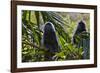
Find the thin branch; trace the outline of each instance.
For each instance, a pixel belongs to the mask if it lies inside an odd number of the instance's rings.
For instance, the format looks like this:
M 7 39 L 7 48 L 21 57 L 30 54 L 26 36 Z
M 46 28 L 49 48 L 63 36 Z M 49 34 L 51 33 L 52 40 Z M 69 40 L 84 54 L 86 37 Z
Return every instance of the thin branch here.
M 43 47 L 39 46 L 29 42 L 21 42 L 24 44 L 29 45 L 38 49 L 42 50 L 47 51 L 47 49 Z

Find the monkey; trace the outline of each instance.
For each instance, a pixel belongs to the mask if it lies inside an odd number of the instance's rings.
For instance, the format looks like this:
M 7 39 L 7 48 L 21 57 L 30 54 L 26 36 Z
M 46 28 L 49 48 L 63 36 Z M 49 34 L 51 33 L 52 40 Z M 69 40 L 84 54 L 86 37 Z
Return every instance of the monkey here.
M 49 56 L 47 56 L 48 54 L 46 56 L 47 59 L 48 57 L 48 60 L 52 60 L 52 56 L 53 57 L 55 53 L 60 51 L 60 47 L 58 42 L 58 38 L 56 34 L 56 31 L 54 25 L 50 22 L 46 22 L 44 28 L 42 40 L 42 43 L 41 44 L 48 50 Z M 51 56 L 51 57 L 50 58 L 50 56 Z
M 81 20 L 78 24 L 76 29 L 73 35 L 72 40 L 72 44 L 77 44 L 76 47 L 79 48 L 81 47 L 84 52 L 82 56 L 82 59 L 88 59 L 89 58 L 88 53 L 89 55 L 90 42 L 90 38 L 89 37 L 85 37 L 84 39 L 84 35 L 81 34 L 85 34 L 88 36 L 90 36 L 86 34 L 90 34 L 89 33 L 88 31 L 87 33 L 86 26 L 85 22 Z M 77 41 L 77 36 L 79 35 L 79 39 L 80 39 L 77 43 L 76 39 Z M 80 37 L 80 35 L 81 35 L 81 36 Z
M 83 32 L 86 31 L 86 25 L 84 21 L 83 23 L 82 19 L 78 24 L 74 33 L 72 37 L 72 44 L 75 44 L 76 42 L 75 36 L 78 35 Z

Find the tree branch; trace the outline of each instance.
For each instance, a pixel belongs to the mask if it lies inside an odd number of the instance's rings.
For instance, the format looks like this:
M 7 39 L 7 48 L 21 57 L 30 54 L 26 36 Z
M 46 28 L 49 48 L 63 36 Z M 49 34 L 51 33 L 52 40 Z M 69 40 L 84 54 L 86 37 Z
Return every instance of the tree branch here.
M 40 49 L 46 51 L 47 51 L 47 49 L 41 46 L 39 46 L 29 42 L 21 42 L 24 44 L 29 45 L 38 49 Z

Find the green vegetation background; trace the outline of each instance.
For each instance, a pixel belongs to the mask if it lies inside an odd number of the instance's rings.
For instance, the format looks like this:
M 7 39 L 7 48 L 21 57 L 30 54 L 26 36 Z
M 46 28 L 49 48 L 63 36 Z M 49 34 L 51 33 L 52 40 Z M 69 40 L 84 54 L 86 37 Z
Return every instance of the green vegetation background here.
M 86 22 L 86 28 L 89 33 L 90 31 L 90 14 L 86 13 L 64 12 L 53 12 L 47 11 L 49 12 L 45 11 L 33 11 L 23 10 L 22 13 L 22 62 L 36 62 L 45 61 L 44 54 L 45 56 L 46 52 L 42 47 L 41 49 L 41 41 L 43 33 L 43 27 L 45 24 L 45 23 L 49 21 L 53 23 L 55 27 L 57 36 L 58 36 L 58 39 L 61 47 L 61 51 L 59 53 L 55 53 L 54 58 L 55 56 L 55 61 L 74 60 L 76 60 L 83 59 L 83 55 L 84 51 L 82 47 L 78 48 L 75 46 L 78 44 L 74 45 L 71 42 L 71 41 L 73 33 L 76 28 L 78 21 L 83 20 Z M 89 53 L 87 56 L 87 59 L 89 59 Z

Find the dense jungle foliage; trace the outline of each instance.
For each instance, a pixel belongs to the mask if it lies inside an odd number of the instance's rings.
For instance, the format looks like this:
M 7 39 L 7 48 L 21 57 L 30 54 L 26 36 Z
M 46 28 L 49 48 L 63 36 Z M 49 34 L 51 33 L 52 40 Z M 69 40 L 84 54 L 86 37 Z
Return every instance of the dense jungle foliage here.
M 37 62 L 46 61 L 44 56 L 47 55 L 51 54 L 49 53 L 45 50 L 45 49 L 41 47 L 41 41 L 43 34 L 43 28 L 45 25 L 45 23 L 49 21 L 49 22 L 53 23 L 54 27 L 55 27 L 57 36 L 58 36 L 58 40 L 60 44 L 61 51 L 54 54 L 56 55 L 53 56 L 55 62 L 56 61 L 61 61 L 70 60 L 74 60 L 89 59 L 90 55 L 89 52 L 90 48 L 88 47 L 91 46 L 86 44 L 90 42 L 82 42 L 83 46 L 78 47 L 79 43 L 80 45 L 80 41 L 81 39 L 79 38 L 85 39 L 86 39 L 86 40 L 90 38 L 90 33 L 89 35 L 90 29 L 90 15 L 87 13 L 64 12 L 59 12 L 43 11 L 35 11 L 27 10 L 23 10 L 22 13 L 22 62 Z M 77 42 L 76 44 L 72 44 L 71 40 L 74 32 L 77 26 L 78 22 L 79 21 L 81 20 L 84 20 L 86 22 L 86 26 L 87 32 L 84 32 L 77 36 Z M 86 51 L 84 49 L 86 46 L 87 54 L 85 54 Z M 85 57 L 82 56 L 86 55 L 85 56 Z

